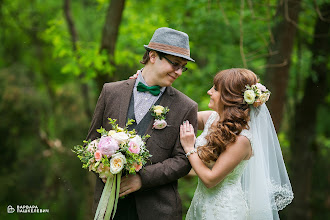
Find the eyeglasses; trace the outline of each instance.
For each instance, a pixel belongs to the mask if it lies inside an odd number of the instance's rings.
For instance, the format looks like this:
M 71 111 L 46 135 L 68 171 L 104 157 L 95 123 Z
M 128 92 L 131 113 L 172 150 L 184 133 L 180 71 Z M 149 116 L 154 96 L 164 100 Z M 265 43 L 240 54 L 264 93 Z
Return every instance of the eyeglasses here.
M 179 64 L 180 63 L 175 63 L 167 58 L 166 56 L 162 56 L 171 64 L 175 71 L 179 70 L 181 67 L 182 71 L 183 72 L 187 71 L 188 68 Z

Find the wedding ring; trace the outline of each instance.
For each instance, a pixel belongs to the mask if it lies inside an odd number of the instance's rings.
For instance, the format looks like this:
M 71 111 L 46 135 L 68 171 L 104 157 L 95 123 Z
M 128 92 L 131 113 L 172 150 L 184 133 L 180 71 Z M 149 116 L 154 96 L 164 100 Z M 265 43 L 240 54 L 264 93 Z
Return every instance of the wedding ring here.
M 187 129 L 186 132 L 190 132 L 190 129 Z

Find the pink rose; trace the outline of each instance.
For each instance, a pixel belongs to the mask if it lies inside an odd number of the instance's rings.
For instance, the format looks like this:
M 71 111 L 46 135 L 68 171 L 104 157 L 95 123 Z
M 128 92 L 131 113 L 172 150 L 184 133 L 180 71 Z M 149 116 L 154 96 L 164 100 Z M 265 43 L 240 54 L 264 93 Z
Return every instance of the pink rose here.
M 141 163 L 134 163 L 133 165 L 134 167 L 136 172 L 138 172 L 140 169 L 141 171 L 142 165 Z
M 129 144 L 129 149 L 128 150 L 132 153 L 139 154 L 140 150 L 140 148 L 137 143 L 133 142 L 135 141 L 130 141 Z
M 163 120 L 157 120 L 157 118 L 154 122 L 153 127 L 155 129 L 164 129 L 167 125 L 166 121 L 162 119 Z
M 99 142 L 98 149 L 103 155 L 107 155 L 107 157 L 109 157 L 113 155 L 119 148 L 117 141 L 115 140 L 111 137 L 107 136 L 102 136 Z
M 94 153 L 94 156 L 96 161 L 100 161 L 102 157 L 102 153 L 98 150 Z
M 263 92 L 266 92 L 267 90 L 267 88 L 263 85 L 259 83 L 256 84 L 256 85 L 258 89 L 259 89 Z

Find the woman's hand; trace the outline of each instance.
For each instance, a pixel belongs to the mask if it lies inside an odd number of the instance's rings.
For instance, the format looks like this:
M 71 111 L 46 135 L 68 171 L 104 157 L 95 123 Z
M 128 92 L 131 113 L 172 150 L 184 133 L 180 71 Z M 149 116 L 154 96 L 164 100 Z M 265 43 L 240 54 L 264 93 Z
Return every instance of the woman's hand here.
M 134 75 L 129 77 L 129 79 L 136 79 L 141 72 L 141 70 L 137 70 L 136 74 L 134 74 Z
M 194 149 L 194 146 L 196 138 L 195 135 L 193 126 L 187 121 L 185 121 L 180 127 L 180 138 L 181 144 L 183 148 L 186 153 L 189 152 Z

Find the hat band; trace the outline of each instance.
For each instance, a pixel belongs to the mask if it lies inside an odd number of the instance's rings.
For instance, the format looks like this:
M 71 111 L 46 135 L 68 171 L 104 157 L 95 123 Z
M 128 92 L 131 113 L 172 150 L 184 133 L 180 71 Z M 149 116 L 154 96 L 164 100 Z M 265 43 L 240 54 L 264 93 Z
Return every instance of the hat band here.
M 190 57 L 190 51 L 187 49 L 170 45 L 160 43 L 150 42 L 148 45 L 149 48 L 165 51 L 175 53 Z

